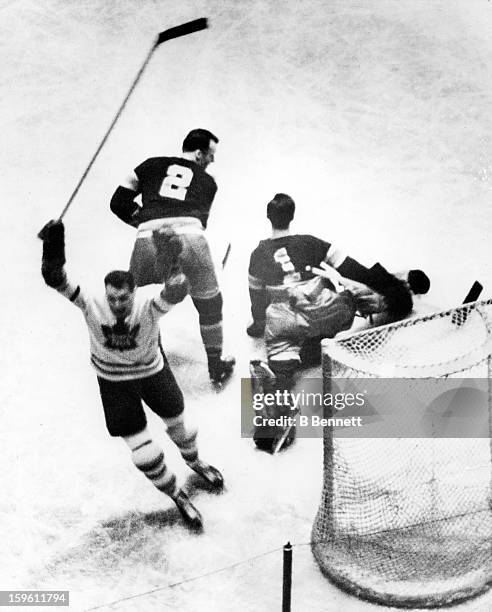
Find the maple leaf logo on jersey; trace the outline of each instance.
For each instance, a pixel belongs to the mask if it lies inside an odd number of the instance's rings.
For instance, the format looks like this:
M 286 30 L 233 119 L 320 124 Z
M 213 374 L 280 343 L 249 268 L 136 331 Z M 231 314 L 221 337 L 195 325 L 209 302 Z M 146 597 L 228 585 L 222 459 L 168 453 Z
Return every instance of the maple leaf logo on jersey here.
M 136 338 L 140 329 L 140 323 L 131 328 L 129 326 L 124 320 L 118 319 L 116 323 L 112 326 L 106 325 L 100 325 L 105 337 L 105 346 L 110 349 L 122 351 L 130 350 L 137 347 Z

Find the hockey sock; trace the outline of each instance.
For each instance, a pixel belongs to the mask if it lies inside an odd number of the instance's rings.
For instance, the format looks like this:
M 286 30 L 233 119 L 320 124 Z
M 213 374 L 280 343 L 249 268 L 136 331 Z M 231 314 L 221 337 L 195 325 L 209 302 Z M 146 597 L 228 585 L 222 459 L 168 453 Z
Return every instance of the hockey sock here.
M 163 450 L 153 441 L 147 428 L 137 434 L 123 437 L 124 440 L 130 448 L 134 465 L 148 478 L 157 489 L 173 498 L 177 495 L 178 490 L 176 482 L 176 476 L 168 470 L 165 461 Z
M 206 349 L 207 358 L 209 366 L 209 369 L 216 367 L 220 364 L 221 354 L 221 349 L 208 347 L 205 347 Z
M 197 298 L 193 298 L 194 304 L 199 314 L 200 331 L 202 339 L 209 361 L 218 355 L 219 359 L 222 352 L 223 340 L 222 313 L 222 308 L 223 302 L 221 294 L 219 292 L 215 297 L 207 299 Z
M 185 427 L 183 415 L 182 414 L 176 417 L 163 419 L 167 428 L 167 432 L 171 439 L 177 446 L 184 460 L 188 465 L 192 466 L 194 462 L 198 461 L 198 451 L 196 442 L 197 436 L 197 430 Z
M 223 339 L 223 331 L 222 320 L 220 322 L 214 325 L 200 325 L 200 331 L 202 339 L 207 355 L 207 357 L 209 362 L 215 358 L 220 358 L 222 353 Z

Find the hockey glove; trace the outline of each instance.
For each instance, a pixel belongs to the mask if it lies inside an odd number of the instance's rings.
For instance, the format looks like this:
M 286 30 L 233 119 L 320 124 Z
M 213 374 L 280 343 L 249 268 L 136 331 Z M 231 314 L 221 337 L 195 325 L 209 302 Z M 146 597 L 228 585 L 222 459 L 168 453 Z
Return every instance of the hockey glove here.
M 180 272 L 180 257 L 183 247 L 181 238 L 176 234 L 172 228 L 167 227 L 153 231 L 153 240 L 156 250 L 156 256 L 155 265 L 157 274 L 164 282 L 169 277 L 174 275 Z
M 169 277 L 165 284 L 164 294 L 163 296 L 166 301 L 171 304 L 176 304 L 182 301 L 188 293 L 189 285 L 187 278 L 183 273 L 179 272 Z
M 141 207 L 133 200 L 137 195 L 137 193 L 130 189 L 120 186 L 119 186 L 113 195 L 110 204 L 110 208 L 113 213 L 124 222 L 134 227 L 139 226 L 139 215 L 141 211 Z
M 402 281 L 386 271 L 384 267 L 377 263 L 369 270 L 371 278 L 368 284 L 383 296 L 386 306 L 387 313 L 392 321 L 396 321 L 404 318 L 409 315 L 413 307 L 413 302 L 411 294 L 406 284 Z
M 44 280 L 50 287 L 59 287 L 65 281 L 65 274 L 63 267 L 66 262 L 65 253 L 65 230 L 62 221 L 51 220 L 42 228 L 38 235 L 43 241 L 42 269 L 41 269 Z
M 395 283 L 387 287 L 382 291 L 390 320 L 395 321 L 401 320 L 410 314 L 413 308 L 413 302 L 412 297 L 404 282 L 395 278 Z

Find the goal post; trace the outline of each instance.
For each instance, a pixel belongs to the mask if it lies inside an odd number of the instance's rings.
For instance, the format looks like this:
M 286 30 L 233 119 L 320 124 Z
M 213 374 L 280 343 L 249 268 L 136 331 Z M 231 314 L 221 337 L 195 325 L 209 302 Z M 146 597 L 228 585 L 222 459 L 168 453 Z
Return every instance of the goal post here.
M 362 598 L 382 604 L 403 607 L 437 607 L 459 602 L 482 593 L 492 585 L 492 399 L 491 391 L 492 319 L 492 300 L 487 300 L 323 341 L 323 390 L 329 393 L 336 379 L 377 379 L 383 391 L 391 385 L 390 379 L 480 379 L 485 391 L 488 434 L 480 438 L 427 436 L 402 438 L 386 437 L 341 436 L 331 425 L 324 428 L 324 462 L 322 495 L 312 532 L 312 550 L 321 570 L 340 587 Z M 421 418 L 427 408 L 424 401 L 415 419 Z

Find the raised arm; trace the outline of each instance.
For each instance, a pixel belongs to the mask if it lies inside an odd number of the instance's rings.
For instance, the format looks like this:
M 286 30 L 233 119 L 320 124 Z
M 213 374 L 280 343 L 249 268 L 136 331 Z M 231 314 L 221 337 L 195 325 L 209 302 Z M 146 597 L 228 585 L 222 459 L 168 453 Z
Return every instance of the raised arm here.
M 65 229 L 62 222 L 50 220 L 42 229 L 38 235 L 43 241 L 43 248 L 41 272 L 44 279 L 47 285 L 53 288 L 80 308 L 85 309 L 85 299 L 81 292 L 80 286 L 71 282 L 67 277 L 64 266 L 66 262 L 65 253 Z

